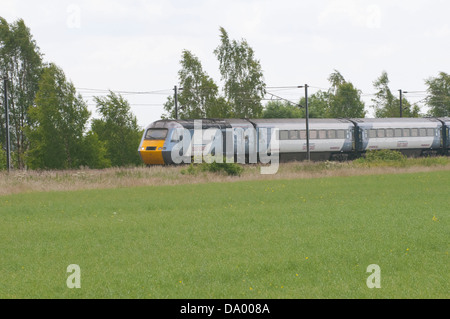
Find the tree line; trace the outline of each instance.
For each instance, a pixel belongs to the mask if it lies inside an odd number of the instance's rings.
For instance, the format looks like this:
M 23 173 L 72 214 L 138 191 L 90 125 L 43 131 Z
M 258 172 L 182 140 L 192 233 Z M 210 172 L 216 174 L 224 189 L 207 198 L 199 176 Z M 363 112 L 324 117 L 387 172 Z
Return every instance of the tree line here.
M 94 98 L 100 118 L 93 119 L 86 103 L 76 90 L 72 82 L 67 79 L 62 69 L 53 63 L 45 62 L 41 52 L 29 29 L 21 19 L 9 24 L 4 18 L 0 17 L 0 77 L 7 77 L 11 149 L 11 165 L 17 169 L 70 169 L 82 166 L 93 168 L 104 168 L 114 166 L 139 165 L 141 161 L 137 152 L 142 133 L 137 124 L 136 117 L 131 113 L 129 103 L 119 95 L 110 91 L 107 96 Z M 5 137 L 6 131 L 4 106 L 0 114 L 0 169 L 6 169 Z M 3 105 L 5 99 L 3 89 L 0 96 Z
M 305 109 L 300 107 L 305 105 L 305 97 L 296 103 L 280 99 L 274 99 L 264 104 L 264 100 L 267 95 L 267 89 L 260 61 L 256 59 L 254 51 L 245 39 L 239 40 L 232 40 L 225 29 L 220 27 L 220 42 L 218 46 L 213 52 L 218 60 L 223 90 L 222 95 L 219 87 L 203 68 L 201 62 L 197 56 L 188 50 L 183 50 L 180 62 L 181 68 L 178 73 L 179 83 L 182 89 L 178 97 L 178 113 L 175 109 L 174 96 L 169 96 L 164 106 L 165 112 L 162 118 L 174 118 L 177 112 L 180 119 L 204 118 L 300 118 L 305 117 Z M 372 99 L 372 105 L 366 106 L 362 98 L 362 92 L 343 76 L 338 70 L 333 70 L 328 79 L 330 86 L 328 90 L 321 90 L 308 97 L 309 115 L 313 118 L 362 118 L 366 116 L 368 107 L 373 109 L 376 117 L 400 117 L 400 98 L 390 90 L 388 73 L 384 71 L 373 83 L 375 93 Z M 401 103 L 403 117 L 435 116 L 439 117 L 450 116 L 450 74 L 441 71 L 437 76 L 424 80 L 427 87 L 427 98 L 423 101 L 430 111 L 426 114 L 422 114 L 419 106 L 404 97 Z
M 11 24 L 0 16 L 0 75 L 8 79 L 8 97 L 10 113 L 10 128 L 12 159 L 12 166 L 17 169 L 69 169 L 82 167 L 103 168 L 114 166 L 141 165 L 137 150 L 142 134 L 128 102 L 120 95 L 110 91 L 108 95 L 94 98 L 100 118 L 92 118 L 86 103 L 60 67 L 53 63 L 44 61 L 43 56 L 29 29 L 21 18 Z M 255 52 L 245 39 L 233 40 L 222 26 L 219 30 L 220 42 L 213 52 L 218 60 L 222 89 L 205 71 L 199 58 L 188 50 L 183 50 L 178 75 L 181 90 L 177 97 L 179 107 L 176 111 L 174 96 L 169 96 L 164 106 L 163 119 L 174 119 L 176 113 L 180 119 L 207 118 L 301 118 L 305 116 L 305 110 L 297 105 L 305 105 L 304 97 L 296 104 L 281 100 L 265 101 L 267 89 L 260 61 L 255 56 Z M 309 97 L 309 117 L 326 118 L 365 117 L 367 108 L 362 99 L 362 92 L 335 69 L 329 76 L 329 89 L 316 92 Z M 409 102 L 406 97 L 402 101 L 404 117 L 432 116 L 450 116 L 450 75 L 441 71 L 437 76 L 426 79 L 427 97 L 424 102 L 429 108 L 429 114 L 421 114 L 418 105 Z M 387 72 L 383 72 L 373 83 L 375 93 L 370 106 L 378 117 L 396 117 L 400 115 L 399 100 L 389 87 L 389 80 Z M 6 169 L 5 145 L 5 115 L 3 106 L 0 115 L 0 169 Z M 0 99 L 4 101 L 4 93 L 1 89 Z

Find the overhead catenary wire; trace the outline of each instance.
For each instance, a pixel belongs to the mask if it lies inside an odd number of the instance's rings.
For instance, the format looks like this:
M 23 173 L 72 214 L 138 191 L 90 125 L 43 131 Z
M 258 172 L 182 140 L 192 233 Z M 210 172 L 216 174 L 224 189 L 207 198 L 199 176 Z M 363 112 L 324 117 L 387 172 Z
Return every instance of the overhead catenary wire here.
M 164 89 L 144 91 L 118 90 L 82 87 L 78 87 L 77 90 L 84 98 L 88 99 L 88 105 L 93 106 L 97 105 L 92 100 L 97 97 L 104 97 L 111 93 L 119 94 L 125 96 L 159 95 L 172 96 L 173 94 L 173 88 L 169 89 Z M 301 98 L 298 91 L 300 87 L 296 85 L 282 85 L 280 86 L 267 86 L 266 85 L 264 95 L 259 101 L 284 101 L 298 106 Z M 414 102 L 410 101 L 411 105 L 427 104 L 429 102 L 430 98 L 429 92 L 424 90 L 407 91 L 406 99 L 421 99 L 418 101 Z M 158 103 L 128 103 L 134 107 L 159 107 L 163 106 L 165 102 Z M 377 96 L 377 93 L 367 93 L 360 91 L 360 96 L 363 98 L 368 98 Z M 327 92 L 331 89 L 313 85 L 308 87 L 322 92 Z M 434 103 L 446 103 L 450 97 L 442 94 L 439 101 L 433 100 Z M 217 88 L 203 87 L 191 88 L 198 91 L 213 90 L 217 90 Z M 292 96 L 298 96 L 298 99 L 293 99 Z M 291 99 L 287 97 L 291 95 Z
M 101 93 L 109 94 L 110 92 L 120 94 L 127 94 L 134 95 L 132 94 L 139 95 L 150 95 L 154 94 L 156 95 L 163 94 L 167 94 L 171 91 L 170 89 L 166 89 L 150 91 L 137 91 L 117 90 L 102 89 L 84 88 L 76 88 L 76 90 L 81 91 L 88 91 L 94 94 L 94 92 Z

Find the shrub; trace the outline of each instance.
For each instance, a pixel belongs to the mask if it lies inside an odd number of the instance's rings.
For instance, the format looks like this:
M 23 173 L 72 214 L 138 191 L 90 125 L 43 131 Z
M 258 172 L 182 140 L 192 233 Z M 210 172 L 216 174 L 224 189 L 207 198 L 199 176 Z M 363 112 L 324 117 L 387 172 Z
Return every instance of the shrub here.
M 213 162 L 211 163 L 192 164 L 189 166 L 187 170 L 184 170 L 180 173 L 185 174 L 196 175 L 200 172 L 223 173 L 224 173 L 230 176 L 240 176 L 244 170 L 243 167 L 238 164 L 234 163 L 226 163 L 224 159 L 224 162 L 222 163 Z
M 371 162 L 382 161 L 402 161 L 406 159 L 406 156 L 399 152 L 394 150 L 378 150 L 374 151 L 371 151 L 367 152 L 365 158 L 366 160 Z

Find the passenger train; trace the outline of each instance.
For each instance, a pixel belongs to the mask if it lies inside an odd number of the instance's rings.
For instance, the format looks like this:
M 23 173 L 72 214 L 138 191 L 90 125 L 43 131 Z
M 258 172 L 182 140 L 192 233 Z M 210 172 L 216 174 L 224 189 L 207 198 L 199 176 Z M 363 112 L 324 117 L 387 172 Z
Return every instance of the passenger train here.
M 437 155 L 448 155 L 450 146 L 450 118 L 404 118 L 350 119 L 309 119 L 309 153 L 311 160 L 350 160 L 363 156 L 367 151 L 376 150 L 396 150 L 408 156 L 413 157 Z M 146 128 L 138 150 L 144 163 L 148 165 L 164 165 L 177 164 L 173 157 L 174 152 L 180 155 L 187 150 L 178 149 L 183 142 L 183 138 L 192 138 L 195 142 L 194 131 L 200 127 L 195 125 L 201 121 L 201 131 L 220 132 L 220 142 L 224 147 L 215 148 L 226 150 L 226 156 L 237 156 L 240 150 L 245 153 L 246 162 L 249 162 L 249 156 L 253 150 L 259 151 L 261 139 L 268 138 L 264 143 L 270 143 L 271 139 L 276 138 L 280 162 L 297 160 L 301 161 L 307 159 L 307 132 L 305 119 L 204 119 L 200 120 L 162 120 L 154 122 Z M 202 151 L 208 142 L 213 149 L 212 137 L 202 139 Z M 239 149 L 239 135 L 243 145 Z M 252 134 L 244 134 L 251 131 L 255 132 L 252 140 Z

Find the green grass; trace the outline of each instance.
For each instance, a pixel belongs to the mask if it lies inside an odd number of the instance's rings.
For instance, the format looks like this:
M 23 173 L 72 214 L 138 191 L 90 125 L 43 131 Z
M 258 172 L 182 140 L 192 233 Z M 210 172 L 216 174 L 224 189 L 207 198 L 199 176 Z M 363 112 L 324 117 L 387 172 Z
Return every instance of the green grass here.
M 449 298 L 449 191 L 450 171 L 425 173 L 325 178 L 296 180 L 264 180 L 243 182 L 125 188 L 101 190 L 20 194 L 0 197 L 0 298 L 296 298 Z M 67 268 L 71 263 L 81 266 L 81 289 L 67 289 Z M 366 270 L 371 263 L 381 266 L 381 289 L 368 289 L 366 282 L 369 275 Z

